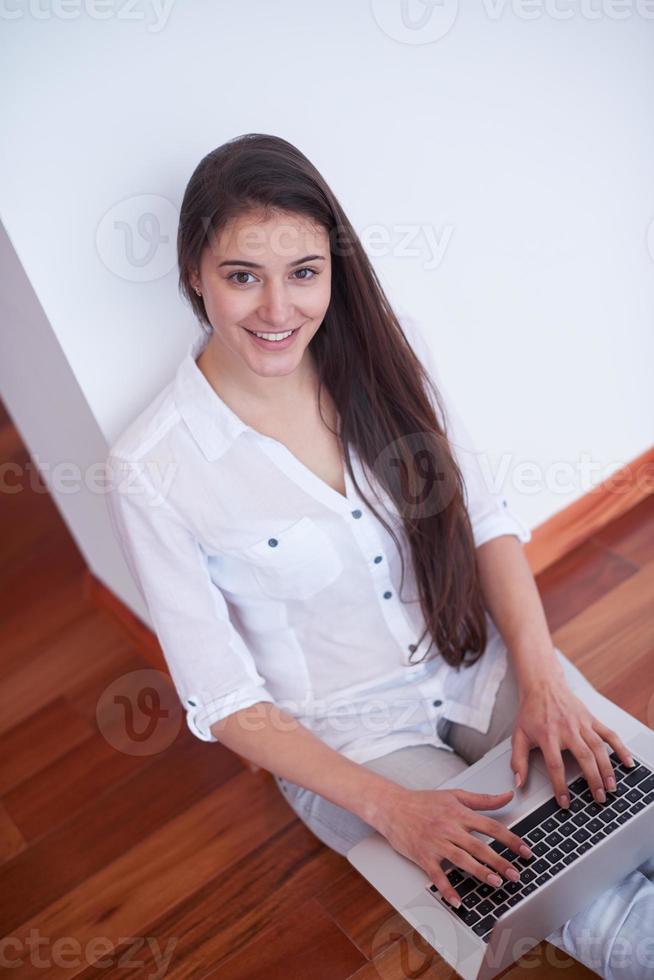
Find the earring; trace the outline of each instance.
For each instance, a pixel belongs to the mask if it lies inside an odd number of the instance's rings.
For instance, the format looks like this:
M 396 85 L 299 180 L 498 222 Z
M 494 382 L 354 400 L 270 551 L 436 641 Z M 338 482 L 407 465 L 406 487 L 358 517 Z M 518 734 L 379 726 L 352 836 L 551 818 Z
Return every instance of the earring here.
M 201 296 L 202 295 L 200 289 L 197 287 L 195 287 L 196 294 L 199 296 Z

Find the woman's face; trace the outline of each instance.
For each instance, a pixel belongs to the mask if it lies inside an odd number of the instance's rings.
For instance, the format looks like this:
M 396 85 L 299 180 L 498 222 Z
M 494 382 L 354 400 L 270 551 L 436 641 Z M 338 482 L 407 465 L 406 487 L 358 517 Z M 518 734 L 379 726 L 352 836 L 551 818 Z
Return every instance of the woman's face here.
M 300 363 L 313 336 L 320 327 L 329 305 L 331 292 L 331 258 L 327 231 L 299 214 L 281 214 L 262 220 L 259 214 L 248 214 L 228 223 L 203 251 L 199 270 L 192 278 L 192 284 L 201 290 L 207 315 L 214 331 L 212 342 L 218 342 L 252 371 L 261 376 L 282 376 L 292 373 Z M 259 342 L 249 331 L 283 336 L 287 331 L 295 331 L 289 340 Z

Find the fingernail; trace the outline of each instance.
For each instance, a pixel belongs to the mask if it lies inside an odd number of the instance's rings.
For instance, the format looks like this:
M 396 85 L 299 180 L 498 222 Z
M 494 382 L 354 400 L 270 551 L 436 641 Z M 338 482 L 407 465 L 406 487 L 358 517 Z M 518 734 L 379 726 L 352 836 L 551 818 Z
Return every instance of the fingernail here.
M 629 767 L 633 767 L 635 764 L 635 762 L 632 756 L 628 756 L 627 761 L 627 763 Z
M 513 881 L 518 881 L 520 877 L 519 873 L 516 868 L 511 868 L 506 870 L 506 876 Z
M 522 780 L 520 773 L 516 772 L 515 775 L 515 785 L 516 787 L 520 787 Z
M 502 878 L 496 874 L 492 873 L 487 876 L 487 882 L 494 886 L 498 886 L 502 884 Z
M 607 781 L 609 791 L 615 791 L 616 789 L 616 782 L 614 778 L 613 777 L 609 777 Z
M 452 897 L 454 898 L 449 899 L 449 903 L 456 908 L 459 908 L 461 905 L 461 899 L 457 897 L 457 898 Z
M 597 801 L 603 803 L 606 801 L 606 795 L 604 789 L 600 788 L 596 790 L 595 795 Z
M 524 857 L 531 857 L 532 853 L 531 849 L 525 845 L 521 845 L 519 849 L 519 853 Z
M 569 807 L 569 799 L 567 795 L 565 794 L 561 794 L 559 798 L 560 805 L 565 808 Z

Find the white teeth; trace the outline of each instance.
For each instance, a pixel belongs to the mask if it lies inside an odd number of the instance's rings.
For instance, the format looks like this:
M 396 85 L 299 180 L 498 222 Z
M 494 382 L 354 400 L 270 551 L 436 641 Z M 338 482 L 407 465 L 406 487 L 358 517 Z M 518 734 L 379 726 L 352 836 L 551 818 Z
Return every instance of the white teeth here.
M 261 333 L 253 332 L 256 336 L 268 340 L 276 341 L 280 341 L 286 338 L 294 332 L 292 330 L 282 334 Z

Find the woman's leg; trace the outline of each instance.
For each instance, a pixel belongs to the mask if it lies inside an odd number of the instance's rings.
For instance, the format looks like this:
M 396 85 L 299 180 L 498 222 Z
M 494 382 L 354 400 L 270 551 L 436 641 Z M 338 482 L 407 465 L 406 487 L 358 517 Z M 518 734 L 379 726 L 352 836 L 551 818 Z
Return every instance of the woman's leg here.
M 365 837 L 375 833 L 374 829 L 353 813 L 306 789 L 275 776 L 279 787 L 289 804 L 299 817 L 320 840 L 335 851 L 344 855 L 355 844 Z M 467 768 L 466 762 L 454 753 L 429 745 L 418 745 L 403 748 L 364 763 L 366 767 L 408 788 L 421 789 L 434 789 L 444 781 Z
M 565 951 L 607 980 L 643 980 L 647 977 L 654 977 L 654 856 L 612 887 L 606 890 L 587 906 L 547 937 L 548 942 Z M 471 765 L 497 743 L 511 734 L 518 706 L 518 689 L 511 662 L 499 690 L 488 733 L 484 734 L 461 724 L 449 722 L 440 734 L 460 757 Z

